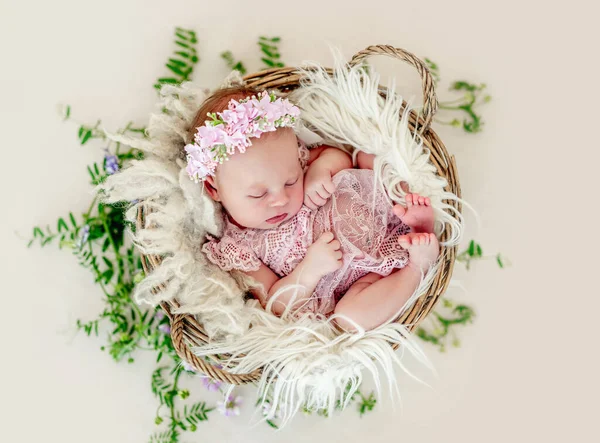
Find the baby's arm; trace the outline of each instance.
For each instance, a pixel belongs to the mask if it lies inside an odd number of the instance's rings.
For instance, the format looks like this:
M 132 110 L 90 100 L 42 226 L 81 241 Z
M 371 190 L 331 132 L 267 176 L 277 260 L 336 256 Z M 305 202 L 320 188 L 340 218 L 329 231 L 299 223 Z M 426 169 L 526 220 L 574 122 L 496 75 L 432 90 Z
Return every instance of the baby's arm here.
M 373 169 L 374 160 L 375 156 L 372 154 L 368 154 L 362 151 L 360 151 L 357 155 L 357 159 L 356 157 L 358 169 Z
M 304 259 L 296 266 L 292 272 L 283 278 L 279 278 L 272 270 L 262 263 L 257 271 L 244 272 L 259 282 L 263 286 L 264 290 L 257 288 L 251 290 L 254 297 L 258 299 L 264 309 L 270 298 L 281 288 L 287 285 L 300 284 L 300 288 L 291 288 L 277 296 L 272 305 L 272 312 L 279 316 L 284 312 L 288 304 L 293 301 L 293 308 L 299 308 L 311 297 L 317 285 L 322 277 L 342 267 L 342 255 L 340 242 L 335 239 L 333 233 L 325 232 L 310 246 Z
M 311 209 L 314 209 L 325 204 L 327 200 L 335 190 L 332 177 L 340 171 L 344 169 L 348 169 L 352 168 L 352 161 L 351 156 L 339 149 L 334 147 L 324 145 L 311 149 L 308 165 L 308 169 L 305 175 L 304 184 L 304 204 Z
M 291 273 L 282 278 L 278 276 L 268 267 L 261 263 L 259 270 L 245 273 L 263 285 L 264 291 L 259 288 L 255 288 L 250 291 L 254 297 L 258 299 L 262 307 L 265 308 L 269 299 L 283 286 L 296 283 L 302 285 L 302 288 L 294 288 L 286 291 L 277 297 L 272 306 L 272 312 L 276 315 L 281 315 L 285 310 L 287 306 L 293 298 L 294 306 L 301 306 L 304 302 L 310 298 L 321 277 L 316 275 L 304 272 L 300 277 L 302 269 L 302 261 Z
M 338 172 L 344 169 L 348 169 L 352 168 L 352 159 L 350 155 L 340 149 L 326 145 L 321 145 L 310 150 L 310 155 L 308 163 L 309 168 L 322 168 L 328 170 L 333 177 Z

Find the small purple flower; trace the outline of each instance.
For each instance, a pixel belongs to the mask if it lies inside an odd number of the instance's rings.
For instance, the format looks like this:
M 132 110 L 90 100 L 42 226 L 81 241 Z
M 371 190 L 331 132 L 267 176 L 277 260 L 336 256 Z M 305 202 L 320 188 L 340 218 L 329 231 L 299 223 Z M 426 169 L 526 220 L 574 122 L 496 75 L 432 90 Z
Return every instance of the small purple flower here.
M 202 382 L 206 389 L 210 391 L 214 391 L 215 392 L 219 390 L 222 384 L 222 382 L 217 380 L 215 380 L 207 376 L 203 377 L 202 378 Z
M 155 315 L 155 318 L 160 321 L 161 320 L 163 319 L 165 315 L 164 311 L 160 310 L 158 310 Z
M 171 330 L 170 326 L 167 324 L 161 324 L 158 328 L 160 331 L 166 334 L 169 334 Z
M 88 239 L 89 238 L 90 230 L 90 226 L 86 224 L 81 231 L 78 246 L 81 249 Z
M 111 175 L 115 173 L 119 170 L 119 166 L 117 157 L 113 155 L 109 155 L 108 152 L 105 158 L 105 164 L 104 168 L 107 174 Z
M 233 395 L 229 395 L 225 401 L 217 401 L 217 408 L 220 412 L 226 416 L 240 415 L 240 411 L 239 407 L 241 403 L 242 397 L 234 397 Z

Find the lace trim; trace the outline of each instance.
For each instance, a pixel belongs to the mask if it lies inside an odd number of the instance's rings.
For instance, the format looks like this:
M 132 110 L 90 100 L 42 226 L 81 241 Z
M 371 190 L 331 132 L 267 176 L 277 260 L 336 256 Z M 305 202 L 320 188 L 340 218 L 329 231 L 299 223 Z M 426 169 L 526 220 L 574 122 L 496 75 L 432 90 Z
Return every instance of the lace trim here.
M 246 240 L 241 237 L 245 237 L 244 232 L 240 230 L 239 232 L 232 231 L 226 234 L 219 240 L 207 234 L 208 241 L 202 246 L 202 250 L 210 261 L 226 271 L 230 271 L 234 269 L 245 271 L 256 271 L 260 268 L 261 262 L 247 245 Z

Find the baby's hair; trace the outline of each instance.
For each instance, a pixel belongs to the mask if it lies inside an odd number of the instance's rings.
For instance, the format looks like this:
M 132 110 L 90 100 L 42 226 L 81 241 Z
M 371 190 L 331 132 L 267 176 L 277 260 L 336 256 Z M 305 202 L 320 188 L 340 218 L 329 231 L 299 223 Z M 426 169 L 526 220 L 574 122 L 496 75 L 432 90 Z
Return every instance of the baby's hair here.
M 207 113 L 221 112 L 227 109 L 228 104 L 231 99 L 239 100 L 253 95 L 257 96 L 264 89 L 262 89 L 242 85 L 238 86 L 217 89 L 203 102 L 194 119 L 187 134 L 187 143 L 192 143 L 198 127 L 203 126 L 205 121 L 209 119 Z

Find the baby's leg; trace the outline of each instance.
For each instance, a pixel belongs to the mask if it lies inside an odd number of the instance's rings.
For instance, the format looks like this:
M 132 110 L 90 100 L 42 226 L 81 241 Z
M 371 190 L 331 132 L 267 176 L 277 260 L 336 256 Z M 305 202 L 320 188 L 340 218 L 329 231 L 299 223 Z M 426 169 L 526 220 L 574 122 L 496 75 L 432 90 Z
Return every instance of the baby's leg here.
M 347 316 L 367 331 L 380 325 L 399 312 L 406 302 L 413 294 L 421 280 L 421 273 L 426 271 L 439 255 L 439 245 L 435 235 L 424 233 L 412 233 L 405 236 L 406 246 L 412 259 L 406 267 L 400 269 L 385 277 L 372 273 L 366 275 L 354 283 L 335 307 L 334 313 Z M 348 331 L 356 330 L 354 323 L 341 317 L 334 320 L 342 328 Z

